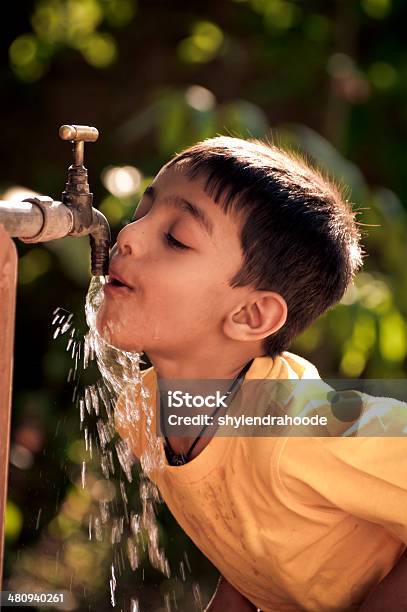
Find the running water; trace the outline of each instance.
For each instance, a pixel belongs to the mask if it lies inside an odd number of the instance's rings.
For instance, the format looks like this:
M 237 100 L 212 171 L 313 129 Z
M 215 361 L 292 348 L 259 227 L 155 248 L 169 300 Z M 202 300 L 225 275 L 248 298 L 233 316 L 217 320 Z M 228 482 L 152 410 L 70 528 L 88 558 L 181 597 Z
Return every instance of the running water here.
M 140 410 L 145 414 L 147 427 L 146 436 L 147 443 L 146 450 L 140 458 L 141 465 L 146 475 L 150 474 L 152 469 L 163 467 L 164 456 L 160 451 L 160 444 L 154 432 L 150 431 L 153 415 L 148 391 L 143 386 L 140 370 L 140 354 L 120 350 L 107 343 L 96 330 L 96 322 L 97 314 L 103 300 L 103 285 L 106 277 L 93 277 L 90 284 L 86 300 L 85 311 L 87 323 L 89 330 L 84 340 L 84 368 L 88 367 L 91 361 L 95 359 L 102 378 L 102 384 L 96 389 L 90 385 L 85 392 L 85 403 L 92 404 L 98 415 L 98 393 L 105 406 L 108 418 L 108 425 L 114 426 L 109 403 L 115 405 L 119 397 L 126 403 L 124 413 L 119 416 L 123 421 L 122 426 L 133 425 L 140 420 Z M 130 483 L 131 481 L 131 462 L 129 450 L 120 441 L 116 446 L 117 455 Z M 131 391 L 135 386 L 139 386 L 141 390 L 139 401 L 139 405 L 135 406 L 131 398 Z M 106 441 L 102 436 L 100 440 L 103 448 Z M 108 435 L 106 430 L 101 423 L 101 430 Z
M 110 345 L 101 337 L 96 328 L 96 317 L 103 298 L 104 277 L 93 277 L 88 290 L 85 309 L 86 321 L 89 329 L 83 341 L 78 338 L 73 323 L 71 314 L 60 308 L 53 312 L 54 338 L 70 332 L 66 350 L 70 352 L 74 365 L 69 372 L 68 381 L 74 382 L 78 380 L 80 367 L 86 370 L 96 363 L 101 376 L 95 383 L 86 385 L 83 392 L 79 391 L 79 381 L 75 386 L 73 397 L 79 407 L 80 428 L 83 432 L 85 447 L 91 461 L 94 451 L 100 460 L 100 466 L 111 494 L 106 496 L 107 487 L 99 501 L 99 516 L 90 515 L 88 521 L 88 538 L 101 542 L 110 542 L 113 551 L 109 584 L 112 607 L 117 605 L 116 587 L 120 584 L 120 576 L 125 568 L 124 559 L 125 555 L 132 570 L 136 570 L 140 564 L 140 553 L 146 546 L 150 564 L 169 578 L 170 574 L 169 562 L 159 544 L 159 533 L 156 516 L 156 509 L 161 500 L 157 488 L 147 477 L 153 469 L 163 467 L 163 458 L 158 438 L 151 430 L 152 410 L 148 391 L 143 386 L 140 370 L 140 354 L 122 351 Z M 120 418 L 130 425 L 138 422 L 143 411 L 147 425 L 146 440 L 146 450 L 140 458 L 141 470 L 139 481 L 140 512 L 130 508 L 125 481 L 115 476 L 115 466 L 119 462 L 128 483 L 133 483 L 133 472 L 134 458 L 126 442 L 117 436 L 114 420 L 114 408 L 119 397 L 124 400 L 125 410 L 120 412 Z M 141 390 L 139 406 L 130 401 L 129 389 L 139 384 Z M 81 469 L 81 488 L 87 488 L 87 466 L 84 460 Z M 132 611 L 140 610 L 138 600 L 133 598 L 130 603 Z M 182 562 L 181 579 L 185 581 L 185 567 Z M 166 608 L 171 608 L 163 597 Z M 119 488 L 115 484 L 119 479 Z

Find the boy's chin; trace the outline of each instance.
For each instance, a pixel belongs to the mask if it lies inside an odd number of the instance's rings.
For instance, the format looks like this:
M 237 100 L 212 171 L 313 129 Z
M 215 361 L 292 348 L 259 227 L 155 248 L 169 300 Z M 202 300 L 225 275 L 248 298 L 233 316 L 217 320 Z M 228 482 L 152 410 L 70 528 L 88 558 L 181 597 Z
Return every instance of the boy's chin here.
M 143 348 L 135 345 L 138 343 L 130 342 L 123 325 L 121 325 L 117 321 L 111 322 L 104 317 L 103 312 L 99 312 L 96 319 L 96 329 L 100 336 L 110 345 L 119 350 L 128 352 L 139 353 L 143 352 Z

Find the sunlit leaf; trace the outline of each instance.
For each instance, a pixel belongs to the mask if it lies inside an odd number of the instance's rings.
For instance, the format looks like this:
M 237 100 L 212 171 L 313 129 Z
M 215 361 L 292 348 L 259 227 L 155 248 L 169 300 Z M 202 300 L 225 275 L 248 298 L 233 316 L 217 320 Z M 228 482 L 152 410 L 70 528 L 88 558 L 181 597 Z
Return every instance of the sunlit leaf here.
M 352 340 L 355 347 L 363 352 L 366 352 L 374 346 L 376 338 L 376 327 L 374 318 L 370 315 L 363 312 L 359 312 L 355 322 L 352 336 Z
M 178 47 L 178 54 L 183 61 L 189 63 L 204 63 L 210 61 L 218 52 L 223 41 L 223 34 L 221 29 L 214 23 L 207 21 L 200 21 L 195 23 L 192 29 L 191 36 L 181 41 Z
M 5 537 L 9 540 L 16 540 L 20 534 L 23 524 L 23 515 L 19 507 L 14 503 L 10 500 L 8 500 L 6 505 L 5 516 Z
M 400 362 L 405 358 L 407 351 L 407 328 L 404 320 L 400 313 L 395 310 L 385 315 L 380 319 L 380 350 L 384 359 L 391 362 Z
M 369 78 L 371 82 L 377 89 L 384 90 L 390 89 L 397 81 L 397 72 L 394 67 L 389 64 L 385 62 L 375 62 L 370 66 L 368 73 Z
M 107 22 L 114 27 L 121 27 L 126 25 L 131 22 L 135 15 L 137 8 L 137 4 L 136 0 L 104 0 L 102 5 Z
M 36 6 L 31 19 L 34 30 L 39 37 L 50 42 L 75 42 L 94 32 L 101 21 L 103 16 L 102 10 L 97 0 L 40 0 Z
M 112 35 L 105 33 L 95 33 L 81 40 L 80 47 L 81 53 L 89 64 L 97 68 L 105 68 L 111 65 L 117 58 L 117 45 Z
M 371 17 L 377 19 L 382 19 L 388 15 L 391 10 L 391 6 L 392 4 L 391 0 L 361 0 L 362 7 L 366 14 Z
M 358 377 L 362 372 L 365 366 L 366 362 L 366 357 L 364 352 L 358 349 L 353 346 L 346 349 L 344 354 L 340 363 L 340 370 L 345 376 L 350 377 Z
M 30 82 L 38 80 L 45 72 L 47 68 L 47 62 L 45 58 L 41 57 L 39 50 L 39 44 L 37 38 L 32 34 L 24 34 L 16 38 L 12 43 L 9 49 L 10 64 L 17 77 L 23 81 Z

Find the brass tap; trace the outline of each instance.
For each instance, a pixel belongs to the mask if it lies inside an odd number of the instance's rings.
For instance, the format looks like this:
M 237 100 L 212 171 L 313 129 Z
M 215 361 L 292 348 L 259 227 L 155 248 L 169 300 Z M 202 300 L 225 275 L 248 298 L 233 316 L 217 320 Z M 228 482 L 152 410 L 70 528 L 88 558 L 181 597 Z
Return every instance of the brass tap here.
M 98 139 L 99 133 L 97 129 L 93 127 L 77 125 L 63 125 L 59 130 L 60 138 L 73 142 L 73 163 L 68 170 L 68 178 L 65 189 L 62 194 L 62 202 L 54 201 L 50 197 L 42 196 L 26 199 L 23 203 L 5 202 L 0 202 L 0 221 L 11 236 L 17 237 L 27 243 L 34 243 L 57 239 L 66 236 L 80 236 L 89 235 L 91 247 L 91 267 L 93 275 L 107 275 L 109 262 L 110 228 L 107 220 L 103 214 L 92 206 L 93 195 L 89 189 L 87 169 L 83 166 L 84 158 L 84 142 L 94 142 Z
M 62 202 L 73 211 L 73 227 L 68 235 L 79 236 L 90 233 L 92 268 L 93 275 L 104 275 L 108 273 L 110 237 L 110 228 L 104 215 L 92 207 L 93 195 L 90 191 L 87 176 L 87 170 L 84 166 L 84 142 L 95 142 L 99 136 L 98 130 L 94 127 L 78 125 L 62 125 L 59 130 L 60 138 L 73 142 L 73 162 L 68 171 L 68 179 L 65 190 L 62 194 Z
M 74 146 L 74 166 L 83 166 L 84 156 L 84 142 L 94 142 L 99 138 L 99 133 L 96 128 L 87 126 L 71 125 L 62 125 L 59 130 L 59 134 L 62 140 L 67 140 L 73 142 Z

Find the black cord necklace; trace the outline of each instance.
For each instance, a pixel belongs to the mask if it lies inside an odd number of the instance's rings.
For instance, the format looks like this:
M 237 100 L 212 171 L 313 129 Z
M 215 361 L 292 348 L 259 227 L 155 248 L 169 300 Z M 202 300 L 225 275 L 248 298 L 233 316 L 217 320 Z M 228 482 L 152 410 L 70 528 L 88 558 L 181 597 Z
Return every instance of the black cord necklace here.
M 172 448 L 167 436 L 164 436 L 165 440 L 164 449 L 169 464 L 173 466 L 178 466 L 185 465 L 190 459 L 191 453 L 202 436 L 208 425 L 204 425 L 200 432 L 186 453 L 175 453 Z M 227 402 L 227 406 L 228 406 L 239 388 L 246 373 L 254 360 L 252 359 L 244 366 L 232 383 L 227 393 L 228 397 Z M 218 406 L 212 415 L 212 419 L 214 417 L 220 408 L 220 406 Z

